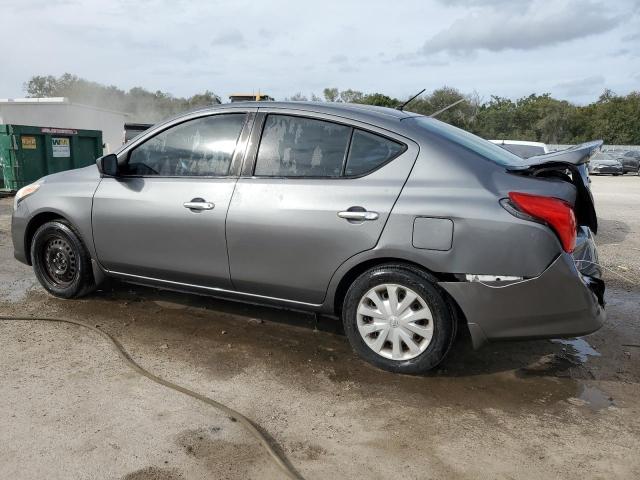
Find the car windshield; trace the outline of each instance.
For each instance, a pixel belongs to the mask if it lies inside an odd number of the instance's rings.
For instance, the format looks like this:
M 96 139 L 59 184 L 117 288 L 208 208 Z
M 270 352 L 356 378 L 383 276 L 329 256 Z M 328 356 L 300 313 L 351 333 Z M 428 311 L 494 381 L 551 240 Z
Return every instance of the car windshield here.
M 418 116 L 409 118 L 422 128 L 430 132 L 445 138 L 470 150 L 497 164 L 510 167 L 519 167 L 525 165 L 522 158 L 488 141 L 466 131 L 448 124 L 429 117 L 421 116 Z
M 591 160 L 595 161 L 616 160 L 616 156 L 612 154 L 603 152 L 598 152 L 593 156 Z

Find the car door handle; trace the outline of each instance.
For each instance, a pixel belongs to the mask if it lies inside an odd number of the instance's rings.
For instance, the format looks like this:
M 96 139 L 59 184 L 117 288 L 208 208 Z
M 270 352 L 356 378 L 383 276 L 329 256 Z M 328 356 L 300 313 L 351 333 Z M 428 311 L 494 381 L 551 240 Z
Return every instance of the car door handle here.
M 379 216 L 378 212 L 368 211 L 352 211 L 348 210 L 344 211 L 338 212 L 338 217 L 349 220 L 354 220 L 363 221 L 365 220 L 370 221 L 377 220 Z
M 210 202 L 200 201 L 189 201 L 191 202 L 187 202 L 183 203 L 183 206 L 191 210 L 212 210 L 215 206 L 214 204 Z

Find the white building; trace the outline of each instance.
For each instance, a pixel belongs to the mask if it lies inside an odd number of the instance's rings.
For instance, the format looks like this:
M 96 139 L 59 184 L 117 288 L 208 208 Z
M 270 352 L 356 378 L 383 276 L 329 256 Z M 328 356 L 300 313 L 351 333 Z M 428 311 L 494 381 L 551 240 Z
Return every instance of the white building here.
M 11 124 L 44 127 L 96 130 L 102 131 L 104 147 L 104 153 L 109 153 L 114 151 L 124 143 L 124 125 L 127 115 L 126 113 L 109 110 L 97 107 L 74 103 L 63 97 L 54 97 L 50 98 L 32 98 L 0 99 L 0 124 Z

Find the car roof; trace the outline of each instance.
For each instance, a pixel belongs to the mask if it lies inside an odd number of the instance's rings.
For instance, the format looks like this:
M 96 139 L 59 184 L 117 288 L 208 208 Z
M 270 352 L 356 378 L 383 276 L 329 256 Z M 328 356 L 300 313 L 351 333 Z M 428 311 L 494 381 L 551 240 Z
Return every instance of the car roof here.
M 356 114 L 394 118 L 400 120 L 417 114 L 390 108 L 363 104 L 335 102 L 288 101 L 270 101 L 266 102 L 250 101 L 244 102 L 235 102 L 232 104 L 220 104 L 212 108 L 227 107 L 231 106 L 236 107 L 263 108 L 278 108 L 308 111 L 322 113 L 347 114 Z
M 255 108 L 264 110 L 279 109 L 293 111 L 325 114 L 378 126 L 400 134 L 407 134 L 412 128 L 408 125 L 403 125 L 401 120 L 416 117 L 423 117 L 423 115 L 412 112 L 377 106 L 360 104 L 331 102 L 289 101 L 243 101 L 222 104 L 218 104 L 181 113 L 158 123 L 153 127 L 158 127 L 195 114 L 202 114 Z

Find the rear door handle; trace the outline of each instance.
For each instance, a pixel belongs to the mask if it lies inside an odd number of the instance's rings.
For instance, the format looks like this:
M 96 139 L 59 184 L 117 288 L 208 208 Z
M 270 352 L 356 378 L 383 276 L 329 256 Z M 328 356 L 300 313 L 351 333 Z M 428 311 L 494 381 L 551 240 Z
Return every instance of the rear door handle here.
M 183 206 L 191 210 L 212 210 L 215 206 L 213 203 L 205 201 L 201 199 L 193 199 L 192 201 L 183 203 Z
M 377 212 L 367 211 L 351 211 L 342 211 L 337 213 L 338 217 L 349 220 L 365 221 L 363 220 L 371 221 L 379 219 L 379 215 Z

